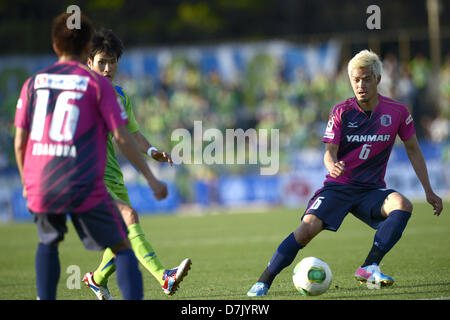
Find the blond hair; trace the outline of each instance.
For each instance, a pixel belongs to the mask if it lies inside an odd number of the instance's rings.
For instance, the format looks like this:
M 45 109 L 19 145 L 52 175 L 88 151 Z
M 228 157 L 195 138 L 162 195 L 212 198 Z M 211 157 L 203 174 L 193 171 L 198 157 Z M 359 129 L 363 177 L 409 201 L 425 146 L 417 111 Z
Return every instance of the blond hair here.
M 372 51 L 366 50 L 362 50 L 357 54 L 349 61 L 347 69 L 348 69 L 348 74 L 350 78 L 352 70 L 356 69 L 365 68 L 369 68 L 377 79 L 381 73 L 382 67 L 382 63 L 378 55 Z

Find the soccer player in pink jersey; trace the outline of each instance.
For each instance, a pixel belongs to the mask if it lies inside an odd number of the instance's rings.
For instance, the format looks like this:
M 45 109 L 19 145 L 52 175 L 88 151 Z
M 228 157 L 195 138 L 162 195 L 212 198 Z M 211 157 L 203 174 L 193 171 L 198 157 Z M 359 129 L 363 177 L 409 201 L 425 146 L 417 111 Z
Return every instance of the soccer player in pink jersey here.
M 60 274 L 58 246 L 67 231 L 66 214 L 70 214 L 74 226 L 85 247 L 90 250 L 98 250 L 109 248 L 115 253 L 117 282 L 124 299 L 143 299 L 142 277 L 128 238 L 125 224 L 114 202 L 108 193 L 103 180 L 106 158 L 106 136 L 110 130 L 121 149 L 145 177 L 158 200 L 167 196 L 167 186 L 155 178 L 150 170 L 126 127 L 128 119 L 109 80 L 84 66 L 89 50 L 93 32 L 92 24 L 87 17 L 81 15 L 79 28 L 70 29 L 67 25 L 68 14 L 63 13 L 53 20 L 52 31 L 53 48 L 58 57 L 58 62 L 30 77 L 23 86 L 17 105 L 15 120 L 15 156 L 24 187 L 24 196 L 28 201 L 27 206 L 33 214 L 40 240 L 35 257 L 37 299 L 56 299 L 56 290 Z
M 397 135 L 403 142 L 412 165 L 425 191 L 427 201 L 432 205 L 435 215 L 439 216 L 443 208 L 441 198 L 435 194 L 430 184 L 426 165 L 416 137 L 413 120 L 406 106 L 402 103 L 378 94 L 377 87 L 381 79 L 381 61 L 376 54 L 368 50 L 363 50 L 352 58 L 348 64 L 348 73 L 355 97 L 349 99 L 335 106 L 331 111 L 328 124 L 323 139 L 325 145 L 324 164 L 328 172 L 323 187 L 315 192 L 308 204 L 298 228 L 283 240 L 258 280 L 247 293 L 248 296 L 261 296 L 267 293 L 274 279 L 281 271 L 292 263 L 300 249 L 304 248 L 315 236 L 323 230 L 337 231 L 343 220 L 349 212 L 376 230 L 373 245 L 362 265 L 356 271 L 355 278 L 361 282 L 375 282 L 377 288 L 394 284 L 393 278 L 381 273 L 379 266 L 381 260 L 392 248 L 401 237 L 413 210 L 413 206 L 407 198 L 393 189 L 387 189 L 384 179 L 387 163 Z

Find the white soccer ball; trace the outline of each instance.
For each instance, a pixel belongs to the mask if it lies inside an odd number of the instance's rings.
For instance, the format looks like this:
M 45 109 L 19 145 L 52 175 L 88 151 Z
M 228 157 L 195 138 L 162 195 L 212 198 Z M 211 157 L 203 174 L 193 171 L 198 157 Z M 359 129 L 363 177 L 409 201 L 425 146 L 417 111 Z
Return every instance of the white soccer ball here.
M 332 275 L 331 270 L 326 262 L 318 258 L 314 257 L 308 257 L 301 260 L 295 267 L 293 273 L 293 281 L 294 285 L 299 292 L 304 295 L 311 296 L 315 296 L 320 295 L 327 291 L 331 283 L 332 279 Z

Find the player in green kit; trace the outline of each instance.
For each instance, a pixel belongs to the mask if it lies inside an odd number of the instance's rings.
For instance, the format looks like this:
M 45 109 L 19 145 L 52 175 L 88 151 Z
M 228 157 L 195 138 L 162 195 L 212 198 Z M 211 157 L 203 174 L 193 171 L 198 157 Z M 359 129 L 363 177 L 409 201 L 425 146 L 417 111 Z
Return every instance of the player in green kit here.
M 187 258 L 177 267 L 173 269 L 165 269 L 151 245 L 146 239 L 139 223 L 138 213 L 133 209 L 129 199 L 128 192 L 124 184 L 122 172 L 117 161 L 111 136 L 109 133 L 107 144 L 107 160 L 104 177 L 105 184 L 110 194 L 115 201 L 128 228 L 128 237 L 131 243 L 134 253 L 143 266 L 157 279 L 166 295 L 172 295 L 177 289 L 179 284 L 187 273 L 191 265 L 191 260 Z M 123 51 L 122 41 L 110 30 L 102 29 L 94 34 L 91 50 L 88 60 L 89 68 L 104 76 L 113 82 L 118 66 L 118 61 Z M 149 141 L 143 136 L 135 119 L 130 100 L 128 96 L 121 87 L 114 85 L 117 94 L 128 116 L 129 121 L 127 128 L 135 139 L 141 151 L 159 162 L 168 162 L 173 165 L 170 155 L 153 147 Z M 96 271 L 85 274 L 83 281 L 96 295 L 99 300 L 112 300 L 107 285 L 108 278 L 115 272 L 114 253 L 108 248 L 104 253 L 102 261 Z

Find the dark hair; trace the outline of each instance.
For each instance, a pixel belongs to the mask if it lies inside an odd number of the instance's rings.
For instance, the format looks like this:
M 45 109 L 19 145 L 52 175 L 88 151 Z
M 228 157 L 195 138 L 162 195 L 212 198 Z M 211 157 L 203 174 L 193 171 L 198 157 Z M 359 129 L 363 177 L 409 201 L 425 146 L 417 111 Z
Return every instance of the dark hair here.
M 52 30 L 52 41 L 60 52 L 66 54 L 80 55 L 92 39 L 93 31 L 92 24 L 88 17 L 87 17 L 82 14 L 80 16 L 80 27 L 71 29 L 67 25 L 67 21 L 72 14 L 67 13 L 63 13 L 53 19 Z
M 121 56 L 123 52 L 124 47 L 122 42 L 119 37 L 116 36 L 111 30 L 102 28 L 94 33 L 91 49 L 89 56 L 90 59 L 93 59 L 98 52 L 103 52 L 109 55 L 114 55 L 118 60 Z

